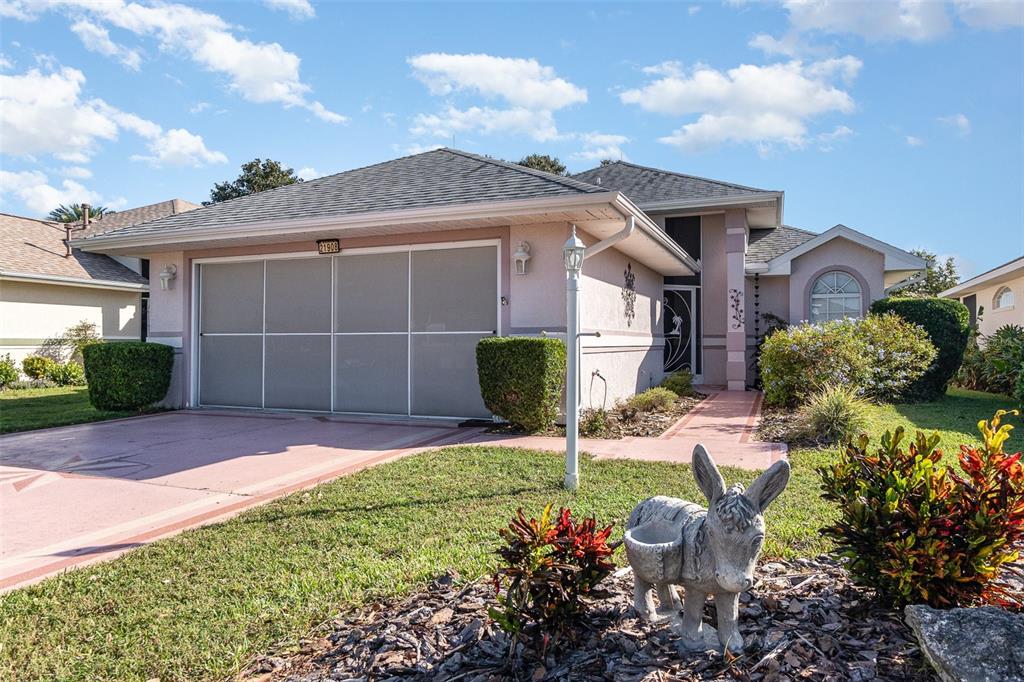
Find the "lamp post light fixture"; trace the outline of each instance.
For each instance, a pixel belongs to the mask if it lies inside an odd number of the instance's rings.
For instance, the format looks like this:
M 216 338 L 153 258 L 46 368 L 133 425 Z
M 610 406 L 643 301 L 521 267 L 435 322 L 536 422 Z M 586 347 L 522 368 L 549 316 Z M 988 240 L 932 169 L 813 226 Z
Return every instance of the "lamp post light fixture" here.
M 566 294 L 567 334 L 566 339 L 567 351 L 566 404 L 566 469 L 564 485 L 569 490 L 577 490 L 579 483 L 578 444 L 579 412 L 578 376 L 579 366 L 579 278 L 586 253 L 586 245 L 576 236 L 576 228 L 573 224 L 570 236 L 563 248 L 563 257 L 567 275 Z
M 516 251 L 513 256 L 516 275 L 525 275 L 527 270 L 527 262 L 531 257 L 530 253 L 531 247 L 529 242 L 525 241 L 520 241 Z

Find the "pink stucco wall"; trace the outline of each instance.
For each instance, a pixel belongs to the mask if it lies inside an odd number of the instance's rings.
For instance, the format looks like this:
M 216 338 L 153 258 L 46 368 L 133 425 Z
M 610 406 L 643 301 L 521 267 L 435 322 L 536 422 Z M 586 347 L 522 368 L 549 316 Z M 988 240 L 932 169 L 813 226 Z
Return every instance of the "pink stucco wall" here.
M 861 283 L 863 304 L 862 311 L 865 315 L 870 303 L 884 296 L 884 255 L 841 237 L 832 240 L 794 259 L 791 264 L 789 292 L 789 319 L 792 324 L 809 318 L 809 289 L 815 279 L 829 270 L 840 270 L 855 276 Z

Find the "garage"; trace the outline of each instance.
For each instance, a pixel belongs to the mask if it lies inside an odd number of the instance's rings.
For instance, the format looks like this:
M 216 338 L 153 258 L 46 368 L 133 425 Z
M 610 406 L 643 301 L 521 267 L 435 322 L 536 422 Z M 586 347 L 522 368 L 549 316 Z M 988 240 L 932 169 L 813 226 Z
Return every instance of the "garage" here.
M 195 382 L 199 405 L 380 415 L 466 418 L 490 416 L 479 395 L 474 348 L 482 337 L 500 333 L 499 242 L 483 241 L 345 250 L 335 256 L 285 255 L 195 260 L 195 314 L 197 363 Z

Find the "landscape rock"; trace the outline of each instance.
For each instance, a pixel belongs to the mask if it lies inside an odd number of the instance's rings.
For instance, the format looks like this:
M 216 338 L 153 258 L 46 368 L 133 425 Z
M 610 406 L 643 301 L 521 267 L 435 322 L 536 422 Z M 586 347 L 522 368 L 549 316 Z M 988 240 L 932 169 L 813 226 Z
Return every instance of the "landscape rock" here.
M 1024 615 L 993 607 L 963 608 L 940 610 L 923 605 L 910 605 L 905 610 L 906 620 L 916 635 L 926 658 L 944 682 L 1024 682 Z

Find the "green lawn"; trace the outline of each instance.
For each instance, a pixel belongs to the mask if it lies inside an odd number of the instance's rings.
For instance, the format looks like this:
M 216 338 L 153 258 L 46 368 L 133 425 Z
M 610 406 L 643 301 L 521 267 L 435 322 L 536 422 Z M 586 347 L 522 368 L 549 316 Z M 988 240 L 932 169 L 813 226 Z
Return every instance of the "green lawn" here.
M 497 529 L 519 505 L 536 514 L 550 500 L 616 523 L 619 530 L 636 501 L 657 493 L 700 499 L 688 466 L 644 462 L 583 460 L 581 491 L 572 496 L 561 489 L 562 459 L 547 453 L 473 446 L 432 452 L 390 463 L 260 507 L 224 523 L 190 531 L 130 553 L 114 561 L 75 571 L 0 597 L 0 679 L 209 679 L 230 676 L 251 657 L 275 644 L 294 642 L 322 619 L 366 600 L 410 591 L 449 567 L 469 579 L 492 568 Z M 832 451 L 793 451 L 794 475 L 789 487 L 769 511 L 766 555 L 814 555 L 827 547 L 815 532 L 830 516 L 830 508 L 819 500 L 815 466 L 833 458 Z M 993 396 L 957 391 L 935 406 L 874 408 L 873 426 L 886 427 L 920 422 L 952 424 L 942 435 L 947 449 L 963 439 L 974 441 L 973 423 L 1007 402 Z M 727 481 L 751 480 L 752 473 L 725 469 Z M 1013 448 L 1021 448 L 1021 432 L 1010 441 Z
M 87 387 L 56 387 L 40 389 L 25 389 L 0 391 L 0 433 L 4 433 L 98 421 L 128 416 L 136 413 L 130 412 L 97 410 L 90 404 Z

